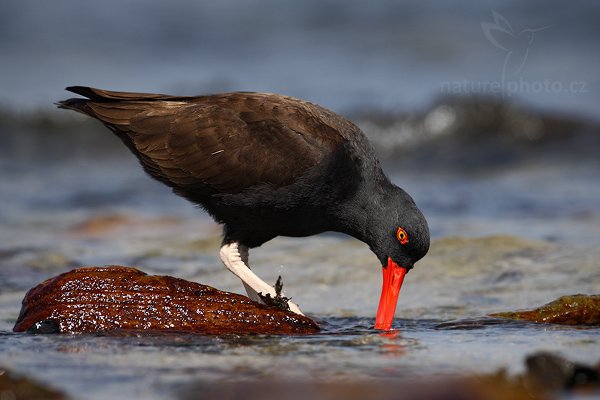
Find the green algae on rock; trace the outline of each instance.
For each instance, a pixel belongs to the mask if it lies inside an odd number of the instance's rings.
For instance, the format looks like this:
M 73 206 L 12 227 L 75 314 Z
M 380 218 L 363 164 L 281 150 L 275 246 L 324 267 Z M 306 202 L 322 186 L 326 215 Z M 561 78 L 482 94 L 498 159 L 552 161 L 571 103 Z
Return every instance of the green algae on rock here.
M 522 320 L 533 322 L 569 325 L 600 326 L 600 295 L 591 295 L 578 294 L 561 297 L 536 309 L 511 312 L 504 312 L 489 314 L 493 317 Z

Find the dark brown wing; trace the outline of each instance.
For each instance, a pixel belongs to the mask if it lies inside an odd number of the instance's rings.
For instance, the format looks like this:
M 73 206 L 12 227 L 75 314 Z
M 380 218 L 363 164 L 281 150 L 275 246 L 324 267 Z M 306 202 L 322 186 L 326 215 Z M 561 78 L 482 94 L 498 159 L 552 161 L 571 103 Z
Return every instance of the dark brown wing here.
M 186 98 L 160 95 L 134 94 L 102 91 L 86 88 L 77 92 L 90 97 L 94 100 L 74 99 L 60 103 L 62 107 L 76 109 L 102 121 L 120 136 L 138 157 L 147 172 L 159 180 L 177 189 L 193 188 L 216 193 L 236 193 L 258 184 L 289 185 L 330 154 L 344 138 L 340 131 L 348 121 L 318 106 L 284 96 L 256 93 L 238 93 Z

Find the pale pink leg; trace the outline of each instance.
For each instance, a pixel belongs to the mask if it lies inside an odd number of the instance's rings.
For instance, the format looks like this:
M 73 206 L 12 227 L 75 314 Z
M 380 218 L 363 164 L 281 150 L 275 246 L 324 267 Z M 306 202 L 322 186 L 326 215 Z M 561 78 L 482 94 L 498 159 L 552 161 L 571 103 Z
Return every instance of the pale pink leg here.
M 263 303 L 258 294 L 259 293 L 264 295 L 269 294 L 274 298 L 276 295 L 275 289 L 260 278 L 248 268 L 248 247 L 239 245 L 237 242 L 226 244 L 220 249 L 220 257 L 225 266 L 234 274 L 241 279 L 243 283 L 249 298 L 258 302 Z M 287 301 L 291 311 L 297 314 L 304 315 L 295 303 Z

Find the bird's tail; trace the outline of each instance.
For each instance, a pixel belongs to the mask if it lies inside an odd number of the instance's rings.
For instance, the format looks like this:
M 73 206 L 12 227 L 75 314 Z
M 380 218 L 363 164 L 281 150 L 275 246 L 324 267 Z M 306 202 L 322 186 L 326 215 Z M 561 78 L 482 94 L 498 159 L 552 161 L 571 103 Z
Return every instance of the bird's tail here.
M 69 91 L 85 97 L 86 98 L 72 98 L 55 103 L 59 108 L 73 110 L 97 119 L 101 121 L 111 129 L 127 126 L 134 115 L 147 108 L 148 104 L 155 101 L 175 101 L 185 99 L 185 97 L 170 96 L 161 94 L 122 92 L 111 91 L 82 86 L 72 86 L 65 89 Z
M 111 91 L 83 86 L 71 86 L 66 88 L 66 90 L 76 94 L 78 94 L 92 101 L 98 102 L 117 101 L 146 101 L 169 100 L 177 100 L 185 98 L 180 96 L 173 96 L 161 94 Z M 59 102 L 58 104 L 65 103 L 63 102 Z
M 59 108 L 64 109 L 73 110 L 90 116 L 94 116 L 94 114 L 88 103 L 91 101 L 98 102 L 104 102 L 109 100 L 109 96 L 103 95 L 101 90 L 89 87 L 81 86 L 71 86 L 66 88 L 66 90 L 85 97 L 86 98 L 71 98 L 55 103 Z
M 72 110 L 88 115 L 90 115 L 90 110 L 88 105 L 89 99 L 73 98 L 57 102 L 55 104 L 58 108 Z

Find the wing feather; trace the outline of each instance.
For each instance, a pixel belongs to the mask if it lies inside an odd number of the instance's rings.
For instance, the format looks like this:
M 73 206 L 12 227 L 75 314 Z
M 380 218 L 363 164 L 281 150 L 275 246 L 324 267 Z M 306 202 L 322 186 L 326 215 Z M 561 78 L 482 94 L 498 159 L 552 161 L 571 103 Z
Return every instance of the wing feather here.
M 102 121 L 120 136 L 139 159 L 146 171 L 155 178 L 171 186 L 179 193 L 191 190 L 209 195 L 238 193 L 256 185 L 268 184 L 282 186 L 291 184 L 329 155 L 343 139 L 343 130 L 346 120 L 324 109 L 306 102 L 283 96 L 257 93 L 237 93 L 185 98 L 169 96 L 105 91 L 89 88 L 76 88 L 76 92 L 92 98 L 84 104 L 63 102 L 64 106 L 75 108 Z

